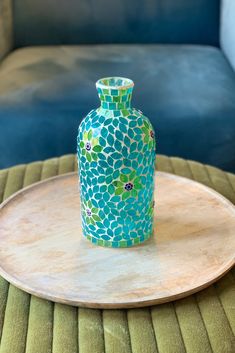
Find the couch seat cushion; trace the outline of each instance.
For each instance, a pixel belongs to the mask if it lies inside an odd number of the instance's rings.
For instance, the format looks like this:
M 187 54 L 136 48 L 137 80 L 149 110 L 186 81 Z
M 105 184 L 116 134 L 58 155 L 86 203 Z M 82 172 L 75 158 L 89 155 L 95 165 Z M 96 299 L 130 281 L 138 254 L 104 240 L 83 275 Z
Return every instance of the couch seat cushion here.
M 194 159 L 221 167 L 228 170 L 235 170 L 235 75 L 222 53 L 218 48 L 204 46 L 170 45 L 81 45 L 77 46 L 32 47 L 17 50 L 8 56 L 0 66 L 0 149 L 5 152 L 0 155 L 0 166 L 5 167 L 9 165 L 33 160 L 75 151 L 77 126 L 86 113 L 99 104 L 94 84 L 98 78 L 113 75 L 131 77 L 135 83 L 133 106 L 142 110 L 152 121 L 158 138 L 158 152 Z

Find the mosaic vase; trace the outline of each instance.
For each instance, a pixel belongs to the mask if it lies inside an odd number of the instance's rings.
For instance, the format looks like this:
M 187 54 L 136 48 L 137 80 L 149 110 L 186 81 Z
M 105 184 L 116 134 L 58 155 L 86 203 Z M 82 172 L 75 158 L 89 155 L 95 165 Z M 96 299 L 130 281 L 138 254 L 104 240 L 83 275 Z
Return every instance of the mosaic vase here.
M 155 150 L 155 142 L 154 131 L 149 119 L 138 110 L 131 107 L 131 100 L 134 83 L 130 79 L 115 77 L 99 79 L 96 84 L 101 104 L 99 108 L 91 111 L 82 121 L 78 130 L 77 145 L 80 186 L 82 228 L 83 235 L 94 244 L 110 247 L 128 247 L 141 243 L 149 238 L 153 234 L 154 180 Z

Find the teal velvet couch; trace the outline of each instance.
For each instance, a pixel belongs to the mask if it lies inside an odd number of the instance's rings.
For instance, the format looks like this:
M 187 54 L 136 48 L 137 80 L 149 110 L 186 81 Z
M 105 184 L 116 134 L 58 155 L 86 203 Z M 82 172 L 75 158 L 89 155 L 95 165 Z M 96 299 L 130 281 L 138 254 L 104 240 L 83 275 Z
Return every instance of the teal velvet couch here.
M 77 126 L 86 113 L 99 104 L 94 84 L 98 78 L 112 75 L 129 77 L 135 81 L 133 105 L 143 111 L 151 120 L 155 128 L 158 141 L 158 152 L 160 153 L 192 159 L 219 167 L 229 171 L 235 171 L 235 0 L 129 0 L 99 1 L 75 0 L 0 0 L 0 168 L 76 151 L 76 138 Z

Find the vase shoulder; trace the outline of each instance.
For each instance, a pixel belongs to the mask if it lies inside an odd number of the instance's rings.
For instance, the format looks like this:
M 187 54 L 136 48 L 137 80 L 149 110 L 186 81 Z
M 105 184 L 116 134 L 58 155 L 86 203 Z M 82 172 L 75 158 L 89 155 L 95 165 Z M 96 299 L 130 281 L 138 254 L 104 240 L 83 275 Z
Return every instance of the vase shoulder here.
M 134 133 L 139 131 L 138 128 L 142 128 L 147 134 L 147 129 L 152 136 L 155 135 L 154 129 L 148 117 L 147 117 L 139 110 L 135 108 L 117 111 L 112 111 L 106 110 L 102 108 L 91 110 L 83 120 L 79 126 L 78 133 L 78 137 L 82 138 L 82 132 L 92 129 L 95 134 L 99 134 L 102 127 L 106 127 L 110 130 L 119 129 L 124 132 L 128 129 L 132 129 Z

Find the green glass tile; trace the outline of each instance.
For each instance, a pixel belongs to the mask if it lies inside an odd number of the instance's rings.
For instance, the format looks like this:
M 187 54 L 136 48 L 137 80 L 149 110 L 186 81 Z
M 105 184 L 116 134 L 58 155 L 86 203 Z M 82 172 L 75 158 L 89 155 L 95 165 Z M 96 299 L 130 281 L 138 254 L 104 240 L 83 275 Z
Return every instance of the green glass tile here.
M 100 239 L 97 240 L 97 245 L 99 246 L 103 246 L 104 245 L 104 241 Z
M 124 116 L 128 116 L 129 115 L 129 111 L 125 109 L 123 111 L 122 109 L 122 113 Z
M 127 241 L 121 241 L 120 243 L 120 247 L 127 247 Z
M 116 110 L 114 112 L 114 117 L 119 117 L 121 113 L 120 110 Z M 119 107 L 117 108 L 119 109 Z
M 105 101 L 108 102 L 112 102 L 112 96 L 108 95 L 105 96 Z
M 113 102 L 116 102 L 117 103 L 121 101 L 121 97 L 119 96 L 114 96 L 113 98 Z
M 115 110 L 117 106 L 116 103 L 109 103 L 109 109 L 114 110 Z
M 124 109 L 125 108 L 125 104 L 121 103 L 117 103 L 119 104 L 117 105 L 118 109 Z M 120 114 L 119 113 L 119 115 L 120 115 Z

